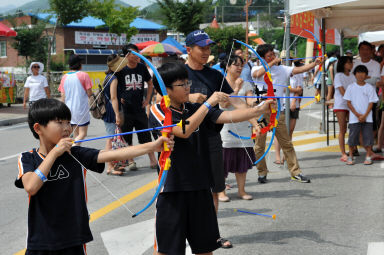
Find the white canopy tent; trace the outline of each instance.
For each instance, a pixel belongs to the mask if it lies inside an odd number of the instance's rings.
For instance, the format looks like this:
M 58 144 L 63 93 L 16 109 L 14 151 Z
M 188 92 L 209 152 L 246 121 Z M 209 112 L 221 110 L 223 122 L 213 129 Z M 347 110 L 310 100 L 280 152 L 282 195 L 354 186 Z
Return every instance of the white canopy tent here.
M 384 44 L 384 31 L 376 31 L 374 32 L 367 32 L 359 34 L 359 42 L 366 41 L 367 41 L 376 46 L 378 46 L 382 44 Z
M 289 15 L 307 11 L 312 11 L 317 18 L 323 18 L 325 21 L 325 26 L 327 29 L 331 29 L 335 28 L 343 31 L 345 37 L 356 36 L 363 32 L 384 30 L 384 0 L 315 0 L 311 1 L 305 0 L 289 0 Z

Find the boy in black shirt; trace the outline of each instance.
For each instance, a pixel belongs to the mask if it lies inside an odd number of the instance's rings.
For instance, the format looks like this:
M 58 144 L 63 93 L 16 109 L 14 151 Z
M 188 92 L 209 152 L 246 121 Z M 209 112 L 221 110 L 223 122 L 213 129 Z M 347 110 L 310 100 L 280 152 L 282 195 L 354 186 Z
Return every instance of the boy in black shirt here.
M 215 107 L 220 102 L 225 102 L 229 100 L 229 96 L 222 92 L 216 92 L 202 105 L 188 103 L 190 88 L 191 84 L 188 80 L 188 72 L 185 65 L 176 62 L 163 64 L 158 70 L 167 88 L 167 92 L 170 98 L 173 123 L 177 123 L 184 117 L 189 121 L 184 134 L 181 127 L 174 127 L 172 131 L 175 136 L 175 146 L 171 158 L 171 166 L 163 191 L 159 196 L 157 201 L 156 222 L 156 239 L 155 248 L 158 254 L 185 254 L 185 239 L 187 239 L 194 254 L 211 254 L 216 249 L 220 247 L 219 239 L 220 237 L 217 222 L 217 218 L 210 188 L 212 187 L 212 175 L 210 170 L 208 141 L 209 131 L 207 126 L 213 123 L 226 123 L 244 121 L 269 111 L 269 106 L 273 101 L 269 100 L 259 107 L 224 112 Z M 161 126 L 165 116 L 159 104 L 151 106 L 149 121 L 152 127 Z M 156 79 L 154 85 L 158 93 L 162 94 Z
M 128 61 L 127 65 L 119 72 L 115 74 L 118 79 L 119 87 L 124 89 L 121 91 L 122 97 L 122 106 L 124 114 L 124 120 L 121 128 L 122 132 L 129 132 L 134 129 L 139 130 L 148 128 L 148 119 L 146 111 L 146 107 L 150 101 L 153 89 L 153 85 L 151 76 L 147 68 L 144 64 L 140 63 L 139 59 L 136 55 L 128 53 L 129 50 L 140 52 L 135 44 L 128 44 L 123 47 L 122 50 Z M 151 136 L 149 132 L 143 132 L 141 133 L 137 133 L 139 144 L 151 142 Z M 148 153 L 151 168 L 157 168 L 157 163 L 156 158 L 153 153 Z M 132 135 L 125 135 L 124 138 L 130 147 L 132 144 Z M 136 163 L 130 158 L 129 170 L 136 170 Z M 144 96 L 144 84 L 146 81 L 148 85 L 147 94 Z
M 101 173 L 104 169 L 104 162 L 115 160 L 125 160 L 129 157 L 136 157 L 151 152 L 161 150 L 162 144 L 166 140 L 173 148 L 173 143 L 170 139 L 159 138 L 157 141 L 132 147 L 124 148 L 112 151 L 100 151 L 95 149 L 73 146 L 73 139 L 69 138 L 72 129 L 70 124 L 71 116 L 70 110 L 63 102 L 53 99 L 40 99 L 33 104 L 29 111 L 28 118 L 29 126 L 35 138 L 40 140 L 40 148 L 21 153 L 18 161 L 19 171 L 15 184 L 18 188 L 24 188 L 29 195 L 28 224 L 27 249 L 26 254 L 30 255 L 61 254 L 85 254 L 85 243 L 93 240 L 89 225 L 89 215 L 86 204 L 87 199 L 86 182 L 86 169 Z

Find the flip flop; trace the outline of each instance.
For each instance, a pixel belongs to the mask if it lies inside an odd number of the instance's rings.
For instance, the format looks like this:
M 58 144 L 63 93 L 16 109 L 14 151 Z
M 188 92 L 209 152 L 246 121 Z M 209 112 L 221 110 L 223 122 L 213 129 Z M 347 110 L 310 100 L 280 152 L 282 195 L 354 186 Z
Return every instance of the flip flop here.
M 364 165 L 372 165 L 373 163 L 371 158 L 370 157 L 366 157 L 364 163 Z
M 279 165 L 285 164 L 281 161 L 277 160 L 276 160 L 272 163 Z
M 112 171 L 107 171 L 107 175 L 122 176 L 124 173 L 122 171 L 114 170 L 110 170 Z
M 233 246 L 230 241 L 221 237 L 217 240 L 217 242 L 220 246 L 221 248 L 228 249 L 233 247 Z M 226 245 L 225 244 L 226 242 L 230 243 Z
M 345 162 L 347 162 L 348 158 L 349 157 L 346 158 L 342 156 L 341 158 L 340 156 L 340 161 Z

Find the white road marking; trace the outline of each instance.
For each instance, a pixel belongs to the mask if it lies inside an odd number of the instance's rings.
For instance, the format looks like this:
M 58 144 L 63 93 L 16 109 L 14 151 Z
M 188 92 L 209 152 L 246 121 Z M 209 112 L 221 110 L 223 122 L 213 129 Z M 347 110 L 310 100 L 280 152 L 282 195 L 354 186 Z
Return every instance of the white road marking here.
M 4 161 L 8 159 L 15 158 L 13 157 L 17 157 L 21 154 L 19 153 L 12 155 L 1 158 L 0 157 L 0 161 Z
M 137 255 L 142 254 L 153 246 L 154 242 L 154 228 L 155 222 L 154 218 L 149 220 L 130 225 L 118 228 L 107 231 L 101 233 L 101 235 L 104 245 L 107 250 L 109 255 Z M 191 250 L 187 244 L 186 255 L 192 255 Z
M 371 242 L 367 244 L 369 245 L 368 246 L 367 255 L 384 255 L 384 242 Z
M 23 124 L 12 125 L 8 127 L 0 128 L 0 132 L 6 130 L 12 129 L 20 127 L 25 127 L 29 126 L 25 123 L 21 123 Z

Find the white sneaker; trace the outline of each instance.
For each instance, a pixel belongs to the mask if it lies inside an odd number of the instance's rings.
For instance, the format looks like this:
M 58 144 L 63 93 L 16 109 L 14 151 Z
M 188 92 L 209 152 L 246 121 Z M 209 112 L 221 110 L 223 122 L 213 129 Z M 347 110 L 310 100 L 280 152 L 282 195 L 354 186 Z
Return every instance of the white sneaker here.
M 128 170 L 133 171 L 137 170 L 138 169 L 136 165 L 136 162 L 131 162 L 130 164 L 129 162 L 128 169 Z

